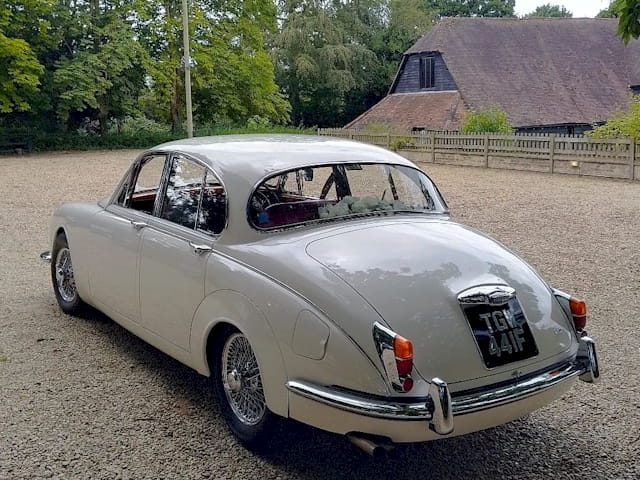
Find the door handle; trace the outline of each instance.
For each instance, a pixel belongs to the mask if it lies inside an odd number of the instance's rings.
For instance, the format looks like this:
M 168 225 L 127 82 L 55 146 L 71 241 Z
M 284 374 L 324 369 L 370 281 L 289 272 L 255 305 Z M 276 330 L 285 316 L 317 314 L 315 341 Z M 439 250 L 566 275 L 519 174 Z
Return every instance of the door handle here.
M 211 247 L 207 245 L 199 244 L 195 244 L 191 242 L 189 242 L 189 244 L 192 249 L 194 254 L 197 255 L 204 255 L 202 254 L 208 253 L 212 251 L 212 247 Z
M 143 228 L 147 227 L 148 225 L 147 223 L 139 221 L 135 221 L 131 220 L 130 222 L 134 229 L 136 230 L 140 230 Z

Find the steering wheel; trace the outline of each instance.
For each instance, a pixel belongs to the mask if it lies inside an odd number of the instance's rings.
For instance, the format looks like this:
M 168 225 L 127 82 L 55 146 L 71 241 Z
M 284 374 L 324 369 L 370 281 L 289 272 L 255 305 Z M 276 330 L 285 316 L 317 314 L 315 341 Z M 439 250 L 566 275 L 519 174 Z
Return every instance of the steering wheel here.
M 266 189 L 254 192 L 252 199 L 252 207 L 257 211 L 263 211 L 272 204 L 280 202 L 276 193 Z

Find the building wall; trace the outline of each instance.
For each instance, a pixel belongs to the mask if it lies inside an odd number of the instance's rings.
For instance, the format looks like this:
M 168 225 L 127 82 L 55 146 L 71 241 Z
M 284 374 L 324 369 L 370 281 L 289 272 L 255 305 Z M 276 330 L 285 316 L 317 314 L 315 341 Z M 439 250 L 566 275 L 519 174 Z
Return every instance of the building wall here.
M 516 133 L 541 134 L 560 134 L 581 135 L 593 128 L 592 125 L 586 124 L 573 124 L 571 125 L 557 125 L 537 126 L 516 128 Z
M 395 87 L 391 93 L 406 93 L 432 91 L 447 91 L 458 90 L 457 86 L 442 57 L 441 54 L 435 52 L 427 54 L 415 54 L 411 55 L 407 58 L 403 69 L 400 73 Z M 430 56 L 434 57 L 435 87 L 428 89 L 420 89 L 420 57 Z

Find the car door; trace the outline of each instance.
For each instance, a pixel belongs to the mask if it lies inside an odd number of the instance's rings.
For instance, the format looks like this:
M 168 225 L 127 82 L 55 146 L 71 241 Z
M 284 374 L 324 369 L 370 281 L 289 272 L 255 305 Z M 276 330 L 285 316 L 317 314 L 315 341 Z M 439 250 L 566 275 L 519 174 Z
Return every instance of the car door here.
M 97 214 L 91 225 L 92 235 L 92 258 L 90 276 L 91 297 L 108 314 L 115 314 L 123 319 L 136 323 L 140 322 L 140 313 L 138 271 L 138 256 L 144 228 L 153 217 L 157 196 L 161 189 L 167 158 L 167 154 L 151 154 L 142 158 L 135 163 L 121 184 L 120 189 L 106 209 Z
M 191 323 L 195 312 L 204 297 L 204 285 L 207 263 L 217 236 L 224 226 L 226 215 L 226 196 L 223 188 L 217 177 L 201 163 L 182 155 L 175 155 L 171 160 L 166 188 L 155 219 L 144 229 L 140 255 L 139 287 L 141 307 L 141 324 L 149 331 L 183 350 L 188 352 Z

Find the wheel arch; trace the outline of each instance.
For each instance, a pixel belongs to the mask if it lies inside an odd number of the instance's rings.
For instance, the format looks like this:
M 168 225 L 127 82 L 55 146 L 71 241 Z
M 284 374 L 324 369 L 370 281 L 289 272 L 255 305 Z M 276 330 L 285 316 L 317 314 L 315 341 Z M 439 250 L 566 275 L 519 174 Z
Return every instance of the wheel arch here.
M 200 373 L 206 376 L 211 376 L 211 368 L 215 368 L 210 353 L 215 340 L 225 326 L 232 326 L 247 336 L 260 367 L 266 403 L 271 411 L 282 416 L 288 416 L 288 393 L 286 387 L 287 375 L 283 356 L 277 339 L 266 317 L 250 299 L 235 290 L 218 290 L 208 295 L 199 306 L 193 320 L 190 337 L 190 345 L 193 367 Z

